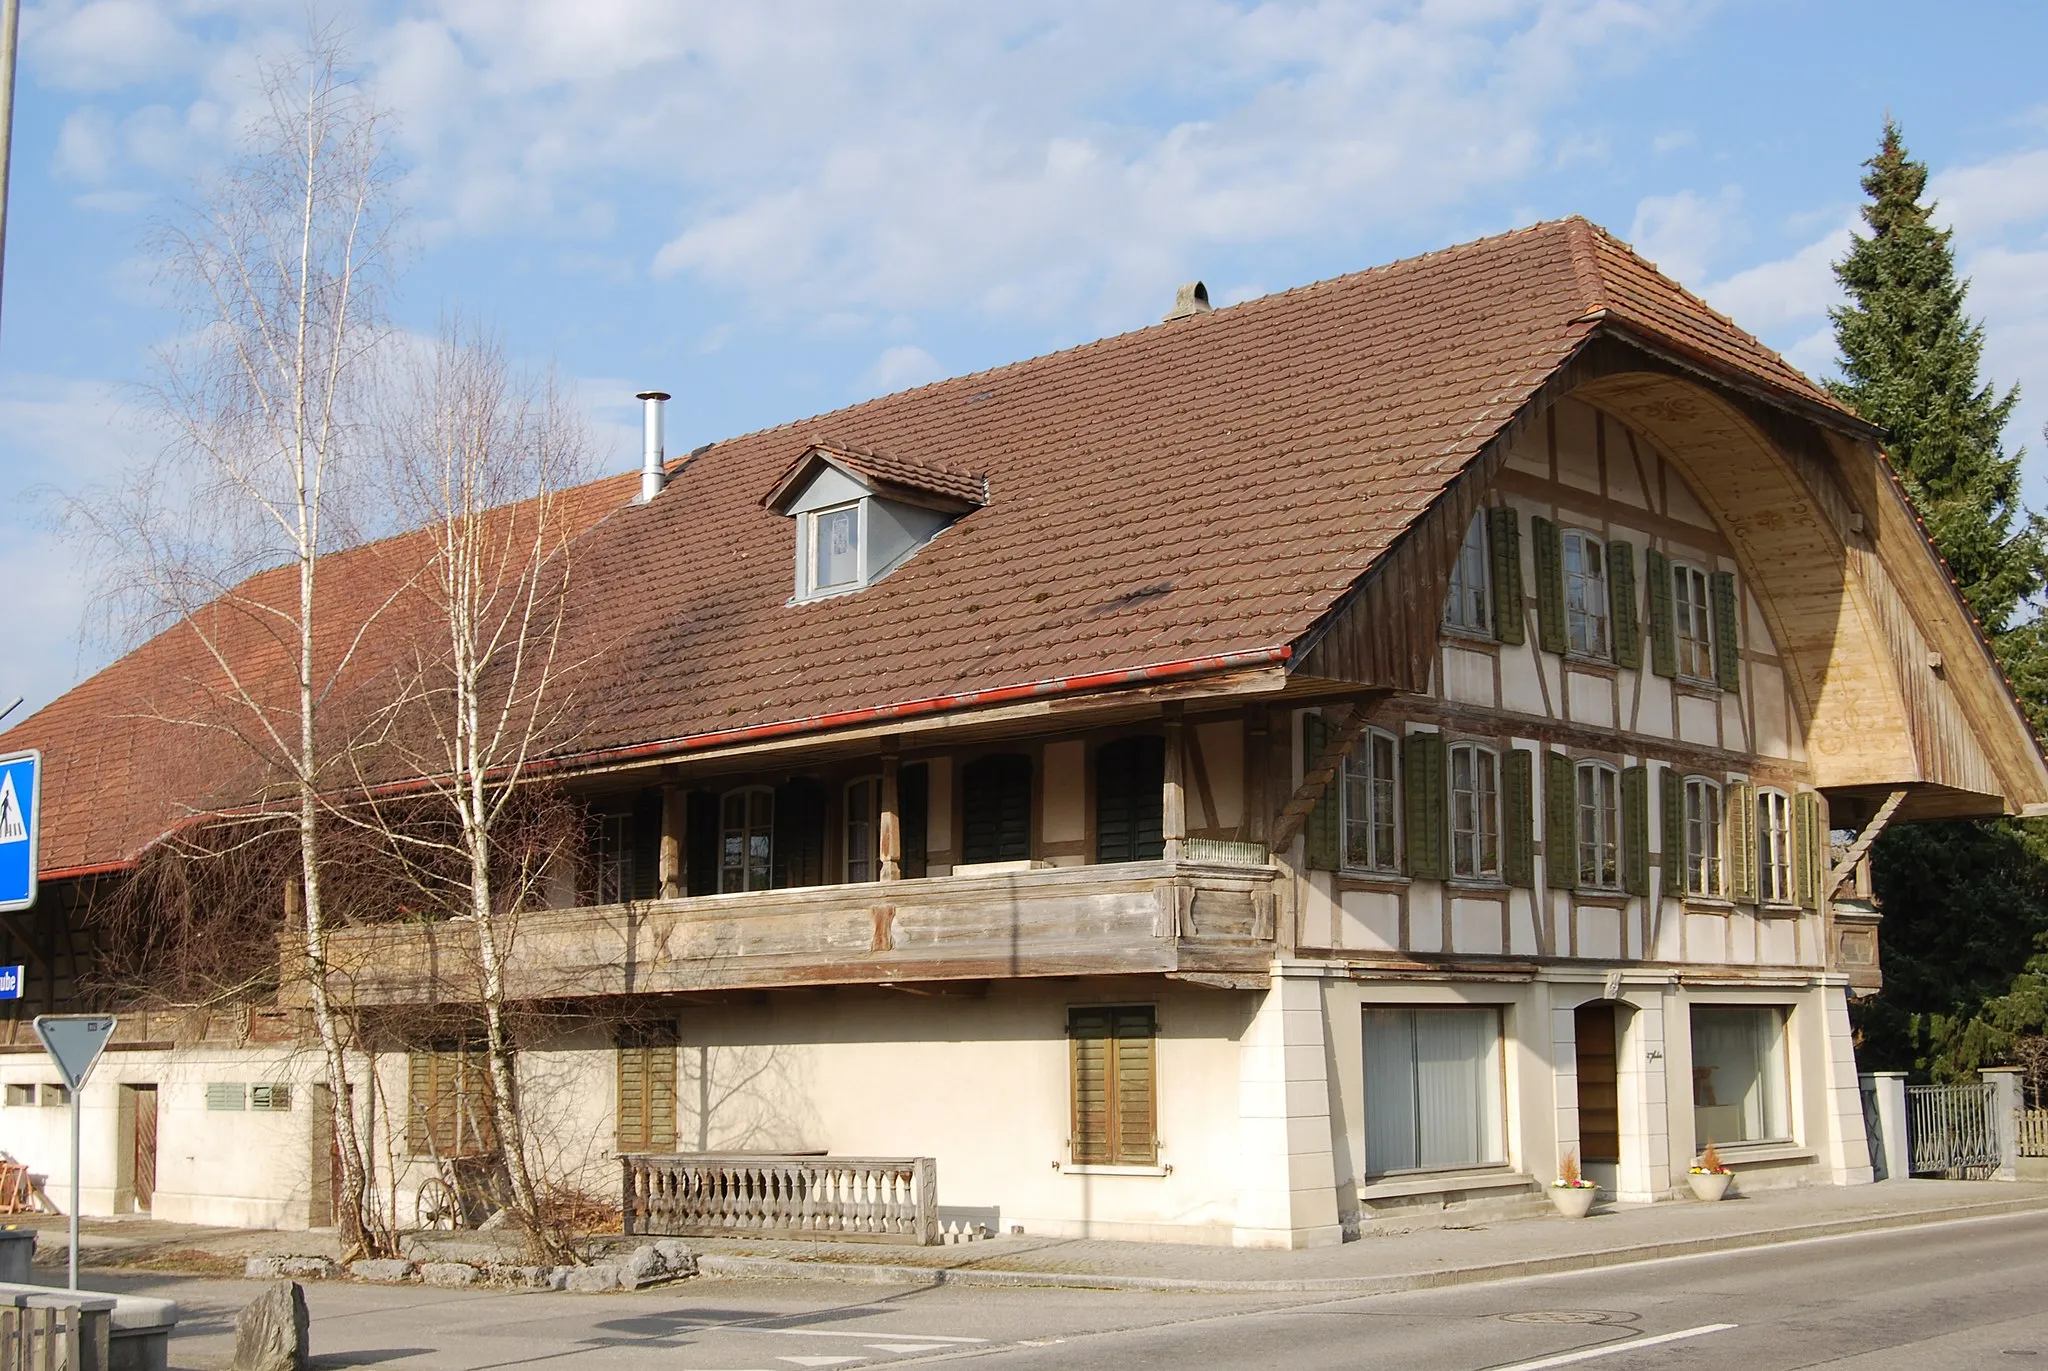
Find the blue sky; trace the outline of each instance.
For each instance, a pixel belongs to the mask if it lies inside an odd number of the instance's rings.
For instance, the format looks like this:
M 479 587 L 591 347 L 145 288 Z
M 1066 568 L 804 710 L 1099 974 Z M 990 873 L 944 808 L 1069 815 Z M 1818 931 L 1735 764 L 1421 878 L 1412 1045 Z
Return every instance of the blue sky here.
M 1830 371 L 1830 272 L 1859 204 L 1858 176 L 1888 109 L 1929 164 L 1989 333 L 1989 374 L 2030 389 L 2008 441 L 2029 446 L 2029 498 L 2048 505 L 2040 432 L 2048 407 L 2048 5 L 1550 0 L 1266 4 L 1179 0 L 1060 3 L 682 3 L 678 0 L 422 0 L 338 6 L 368 80 L 395 115 L 411 253 L 391 305 L 400 324 L 425 332 L 452 306 L 499 328 L 515 355 L 574 381 L 609 467 L 634 464 L 633 390 L 670 389 L 672 450 L 1154 322 L 1182 280 L 1204 278 L 1218 301 L 1239 300 L 1549 217 L 1581 212 L 1612 229 L 1815 375 Z M 105 646 L 80 634 L 85 575 L 38 492 L 114 479 L 155 442 L 137 395 L 153 348 L 179 330 L 156 290 L 148 231 L 231 146 L 259 56 L 293 43 L 302 9 L 272 0 L 45 0 L 25 8 L 0 354 L 0 706 L 20 693 L 36 708 L 104 661 Z

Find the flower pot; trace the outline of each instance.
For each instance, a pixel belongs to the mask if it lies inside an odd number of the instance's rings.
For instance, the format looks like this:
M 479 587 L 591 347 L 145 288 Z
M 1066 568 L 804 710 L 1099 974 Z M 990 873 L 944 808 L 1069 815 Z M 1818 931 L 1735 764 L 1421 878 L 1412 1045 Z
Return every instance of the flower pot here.
M 1727 1171 L 1715 1172 L 1695 1172 L 1688 1172 L 1688 1181 L 1695 1196 L 1702 1201 L 1718 1201 L 1724 1198 L 1733 1179 L 1732 1173 Z
M 1577 1187 L 1551 1186 L 1549 1192 L 1552 1202 L 1560 1214 L 1569 1218 L 1585 1218 L 1591 1211 L 1598 1193 L 1596 1188 L 1591 1186 Z

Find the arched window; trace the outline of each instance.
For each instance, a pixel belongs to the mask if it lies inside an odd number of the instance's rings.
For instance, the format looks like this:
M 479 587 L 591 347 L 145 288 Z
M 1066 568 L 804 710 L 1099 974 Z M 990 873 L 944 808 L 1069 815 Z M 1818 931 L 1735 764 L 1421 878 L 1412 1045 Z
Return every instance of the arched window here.
M 1500 876 L 1500 791 L 1497 753 L 1490 749 L 1473 743 L 1457 743 L 1449 748 L 1452 876 L 1461 878 L 1496 879 Z
M 1095 755 L 1096 857 L 1097 862 L 1156 861 L 1163 857 L 1164 738 L 1153 736 L 1136 736 L 1116 740 L 1100 747 Z
M 774 829 L 774 791 L 763 785 L 727 791 L 721 801 L 721 836 L 719 889 L 721 893 L 768 889 L 771 883 Z
M 962 768 L 963 864 L 1024 860 L 1031 856 L 1032 761 L 1023 754 L 998 754 L 981 757 Z
M 1693 776 L 1684 781 L 1685 893 L 1719 898 L 1726 893 L 1723 879 L 1722 790 L 1719 784 L 1705 777 Z
M 1605 890 L 1620 889 L 1619 849 L 1620 829 L 1619 772 L 1604 762 L 1587 761 L 1577 764 L 1577 831 L 1579 854 L 1578 884 L 1581 888 Z

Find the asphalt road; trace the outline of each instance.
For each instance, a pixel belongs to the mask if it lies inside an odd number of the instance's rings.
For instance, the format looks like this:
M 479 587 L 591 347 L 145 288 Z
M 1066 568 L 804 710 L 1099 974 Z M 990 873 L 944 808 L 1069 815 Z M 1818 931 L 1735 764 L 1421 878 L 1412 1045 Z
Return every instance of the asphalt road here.
M 665 1371 L 866 1371 L 914 1362 L 1015 1371 L 1222 1371 L 1226 1368 L 1427 1368 L 1431 1371 L 1540 1371 L 1567 1366 L 1609 1371 L 1787 1371 L 1791 1368 L 2048 1368 L 2048 1215 L 2030 1214 L 1414 1294 L 1334 1300 L 1299 1296 L 1245 1297 L 1061 1290 L 871 1289 L 838 1285 L 704 1280 L 636 1295 L 495 1294 L 338 1284 L 309 1286 L 316 1367 L 376 1366 L 398 1371 L 480 1371 L 484 1368 L 661 1368 Z M 171 1354 L 176 1367 L 224 1367 L 231 1352 L 233 1311 L 258 1293 L 253 1283 L 128 1277 L 103 1284 L 177 1297 L 189 1312 Z

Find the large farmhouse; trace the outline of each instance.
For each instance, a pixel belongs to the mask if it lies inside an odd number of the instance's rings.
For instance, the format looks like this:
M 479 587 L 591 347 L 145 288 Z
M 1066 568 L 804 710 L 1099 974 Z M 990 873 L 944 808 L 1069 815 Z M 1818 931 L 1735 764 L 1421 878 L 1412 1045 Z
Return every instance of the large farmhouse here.
M 2012 694 L 1880 451 L 1882 435 L 1597 227 L 1566 219 L 1219 310 L 1193 297 L 1161 325 L 697 450 L 642 504 L 628 476 L 579 490 L 568 639 L 583 668 L 575 742 L 549 762 L 590 813 L 587 851 L 522 920 L 505 970 L 515 999 L 548 1012 L 521 1058 L 565 1172 L 617 1185 L 616 1153 L 733 1151 L 935 1157 L 940 1201 L 1025 1231 L 1288 1247 L 1338 1241 L 1392 1215 L 1533 1196 L 1569 1152 L 1618 1197 L 1664 1199 L 1709 1141 L 1750 1186 L 1870 1180 L 1847 999 L 1878 988 L 1878 928 L 1862 856 L 1884 823 L 2027 812 L 2048 803 L 2048 770 Z M 303 995 L 287 972 L 263 1002 L 132 1013 L 87 1096 L 86 1206 L 207 1222 L 326 1223 L 329 1100 L 294 1026 Z M 174 628 L 0 737 L 47 754 L 43 900 L 0 933 L 0 957 L 30 966 L 27 1012 L 75 1006 L 95 902 L 188 815 L 237 800 L 238 766 L 181 742 L 151 693 L 205 674 Z M 434 1155 L 464 1148 L 462 1094 L 482 1081 L 458 1039 L 361 1054 L 378 1183 L 416 1188 Z M 404 919 L 347 929 L 335 958 L 358 1009 L 462 1008 L 446 926 Z M 61 1175 L 63 1120 L 24 1020 L 0 1027 L 0 1147 Z M 323 595 L 372 596 L 409 554 L 404 538 L 332 559 Z

